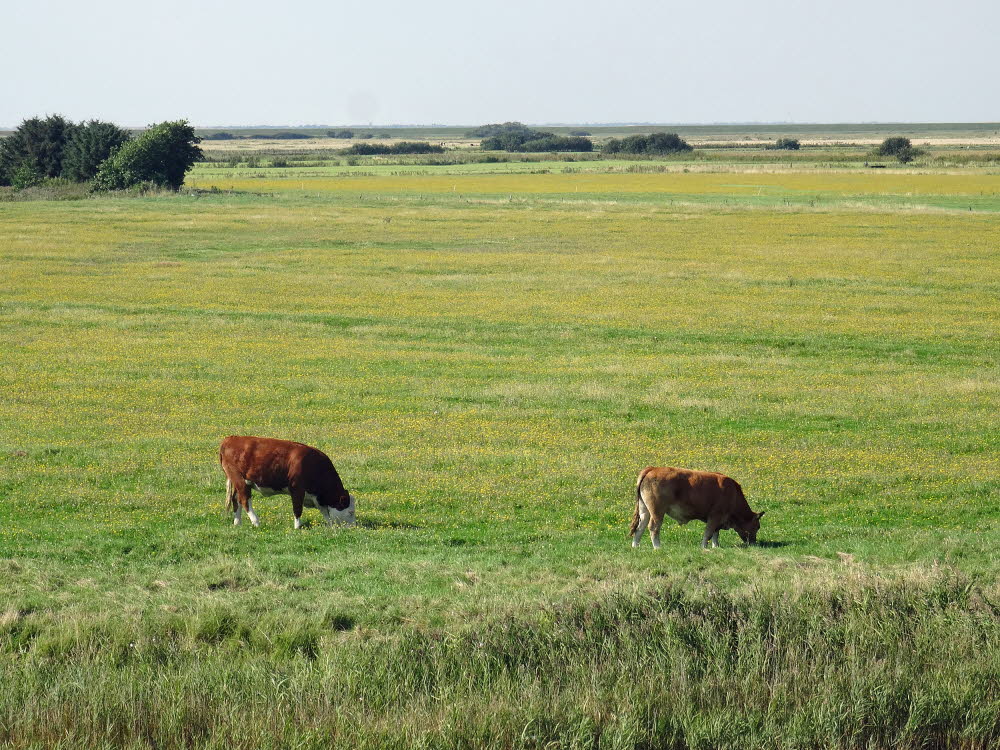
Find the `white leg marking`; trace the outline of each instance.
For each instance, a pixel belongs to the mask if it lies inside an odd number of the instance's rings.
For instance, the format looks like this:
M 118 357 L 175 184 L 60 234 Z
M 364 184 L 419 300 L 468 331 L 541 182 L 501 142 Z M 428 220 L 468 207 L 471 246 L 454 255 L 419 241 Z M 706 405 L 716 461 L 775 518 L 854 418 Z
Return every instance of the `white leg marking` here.
M 294 520 L 294 528 L 297 530 L 301 528 L 301 522 L 300 518 L 296 517 Z
M 237 503 L 234 513 L 234 525 L 238 526 L 241 524 L 241 520 L 242 510 L 241 506 Z
M 658 528 L 655 532 L 651 530 L 651 536 L 652 544 L 654 549 L 660 549 L 661 545 L 659 536 L 661 531 Z
M 252 508 L 252 504 L 248 501 L 248 505 L 247 510 L 248 516 L 251 522 L 254 527 L 259 527 L 259 521 L 257 516 Z

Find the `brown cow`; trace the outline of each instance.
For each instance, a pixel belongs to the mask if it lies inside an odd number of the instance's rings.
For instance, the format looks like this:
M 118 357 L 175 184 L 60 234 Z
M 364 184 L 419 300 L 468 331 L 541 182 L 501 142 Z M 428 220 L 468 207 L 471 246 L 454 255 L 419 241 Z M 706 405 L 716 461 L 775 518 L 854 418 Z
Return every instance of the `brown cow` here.
M 330 526 L 337 522 L 353 525 L 355 518 L 355 501 L 345 488 L 333 464 L 325 454 L 317 449 L 297 442 L 268 438 L 245 436 L 228 436 L 221 442 L 219 456 L 220 462 L 227 478 L 226 503 L 234 513 L 234 525 L 241 524 L 241 510 L 245 510 L 254 526 L 260 525 L 251 505 L 251 490 L 257 490 L 261 495 L 288 494 L 292 499 L 295 529 L 300 528 L 303 506 L 318 508 Z
M 638 476 L 636 494 L 636 507 L 629 535 L 633 536 L 632 546 L 637 548 L 648 522 L 653 548 L 660 549 L 659 531 L 666 514 L 682 525 L 694 519 L 706 522 L 701 548 L 706 549 L 709 541 L 717 548 L 719 530 L 734 529 L 746 544 L 755 544 L 763 512 L 757 514 L 751 510 L 738 483 L 723 474 L 667 467 L 646 467 Z

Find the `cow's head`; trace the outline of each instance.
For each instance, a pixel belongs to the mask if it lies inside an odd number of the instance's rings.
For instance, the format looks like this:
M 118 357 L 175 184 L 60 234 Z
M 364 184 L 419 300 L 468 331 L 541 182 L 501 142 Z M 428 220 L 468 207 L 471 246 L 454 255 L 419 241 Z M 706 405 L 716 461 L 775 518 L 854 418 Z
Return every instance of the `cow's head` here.
M 332 506 L 329 511 L 332 520 L 350 526 L 355 524 L 355 499 L 353 495 L 345 492 L 345 497 L 341 499 L 342 510 Z
M 760 528 L 760 519 L 766 511 L 758 513 L 752 513 L 750 519 L 742 523 L 734 524 L 734 528 L 746 545 L 755 545 L 757 534 Z

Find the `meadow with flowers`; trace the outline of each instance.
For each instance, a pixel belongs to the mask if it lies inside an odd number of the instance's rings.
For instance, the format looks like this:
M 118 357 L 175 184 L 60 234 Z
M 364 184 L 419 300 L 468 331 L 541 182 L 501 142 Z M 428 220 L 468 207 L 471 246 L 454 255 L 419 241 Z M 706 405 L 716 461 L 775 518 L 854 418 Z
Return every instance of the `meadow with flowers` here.
M 676 169 L 659 174 L 594 165 L 501 168 L 287 170 L 258 174 L 200 166 L 179 194 L 0 203 L 0 747 L 988 748 L 1000 743 L 1000 181 L 997 170 Z M 294 532 L 288 497 L 253 498 L 262 527 L 237 527 L 225 513 L 217 444 L 229 433 L 296 439 L 327 451 L 357 501 L 357 526 L 328 529 L 307 509 L 307 528 Z M 628 546 L 636 474 L 649 463 L 721 471 L 740 481 L 754 510 L 766 510 L 757 548 L 743 548 L 734 532 L 722 532 L 722 549 L 701 552 L 702 524 L 664 525 L 662 551 Z

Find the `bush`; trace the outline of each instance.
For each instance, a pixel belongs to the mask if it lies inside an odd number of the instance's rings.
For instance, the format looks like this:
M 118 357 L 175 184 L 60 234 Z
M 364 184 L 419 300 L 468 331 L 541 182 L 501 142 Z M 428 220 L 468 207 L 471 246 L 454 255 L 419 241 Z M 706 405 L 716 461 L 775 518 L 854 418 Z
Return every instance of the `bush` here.
M 118 150 L 123 144 L 132 139 L 130 133 L 111 123 L 93 120 L 75 128 L 65 147 L 62 162 L 62 176 L 73 181 L 81 182 L 93 179 L 102 163 Z
M 354 144 L 340 152 L 346 155 L 374 155 L 443 153 L 444 149 L 441 145 L 431 144 L 427 142 L 414 142 L 402 141 L 395 144 Z
M 50 115 L 44 119 L 34 118 L 24 120 L 12 134 L 0 142 L 0 185 L 11 185 L 14 172 L 26 164 L 31 171 L 45 177 L 58 177 L 61 173 L 64 148 L 74 129 L 79 127 L 59 115 Z
M 229 132 L 223 131 L 213 133 L 203 137 L 203 140 L 229 140 L 238 139 L 239 137 Z
M 187 172 L 203 154 L 197 144 L 200 140 L 186 120 L 155 124 L 133 140 L 127 142 L 110 158 L 101 164 L 94 181 L 94 189 L 99 190 L 123 190 L 145 182 L 175 190 L 180 187 Z
M 354 138 L 354 131 L 349 129 L 343 129 L 339 130 L 328 130 L 326 133 L 327 136 L 331 138 L 346 139 L 350 139 Z
M 560 151 L 589 152 L 593 150 L 593 143 L 589 138 L 572 136 L 564 137 L 553 135 L 549 135 L 542 138 L 527 141 L 521 144 L 517 150 L 525 152 L 549 152 Z
M 801 146 L 799 141 L 797 139 L 789 138 L 778 138 L 772 146 L 765 147 L 774 150 L 799 150 Z
M 639 135 L 629 136 L 623 139 L 609 139 L 602 148 L 604 154 L 638 154 L 659 155 L 691 151 L 692 147 L 675 133 L 658 132 L 647 135 Z
M 491 151 L 503 150 L 511 152 L 533 150 L 560 150 L 558 149 L 525 149 L 525 144 L 559 137 L 550 132 L 533 130 L 519 123 L 506 123 L 502 125 L 484 126 L 478 130 L 489 129 L 500 129 L 499 131 L 484 138 L 481 142 L 481 149 Z
M 584 130 L 574 130 L 569 133 L 570 136 L 578 136 L 582 137 L 591 136 L 592 134 L 591 132 Z
M 25 162 L 17 166 L 11 174 L 10 183 L 15 190 L 22 190 L 39 185 L 44 181 L 44 177 L 32 164 Z

